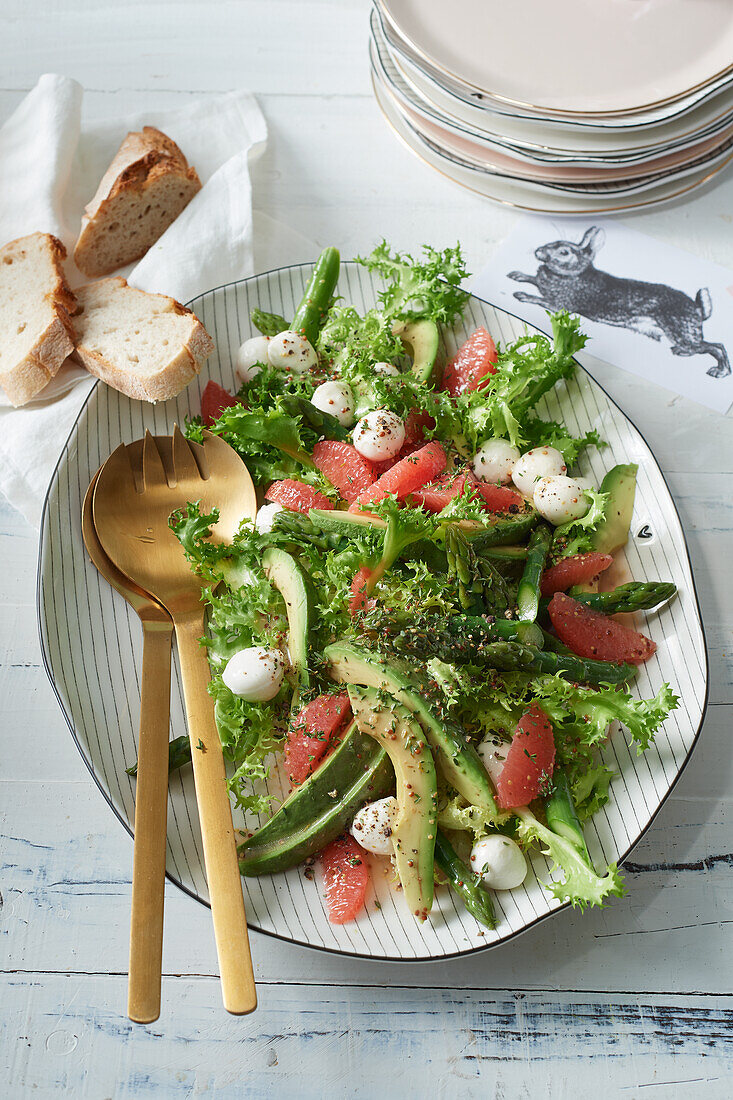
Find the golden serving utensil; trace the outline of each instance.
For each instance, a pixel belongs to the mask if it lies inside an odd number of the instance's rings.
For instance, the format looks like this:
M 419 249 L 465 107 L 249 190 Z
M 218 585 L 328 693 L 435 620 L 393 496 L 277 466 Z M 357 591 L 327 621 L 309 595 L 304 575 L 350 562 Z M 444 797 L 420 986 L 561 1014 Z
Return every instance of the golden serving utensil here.
M 168 779 L 172 620 L 161 604 L 122 573 L 107 556 L 100 542 L 93 522 L 92 503 L 98 473 L 87 490 L 82 509 L 82 534 L 90 559 L 99 572 L 136 612 L 142 624 L 143 638 L 140 715 L 135 813 L 128 993 L 128 1017 L 135 1022 L 148 1023 L 155 1021 L 160 1015 Z
M 243 518 L 256 515 L 256 496 L 249 473 L 237 453 L 222 440 L 206 431 L 203 444 L 189 443 L 176 426 L 172 437 L 153 437 L 148 431 L 143 442 L 140 463 L 132 446 L 120 445 L 100 470 L 93 498 L 94 522 L 102 547 L 119 569 L 162 604 L 173 619 L 181 667 L 206 868 L 225 1008 L 233 1014 L 246 1014 L 256 1009 L 256 996 L 234 832 L 221 745 L 214 717 L 214 703 L 208 692 L 210 673 L 206 652 L 198 642 L 205 632 L 205 610 L 200 591 L 209 583 L 192 572 L 179 543 L 167 524 L 170 514 L 190 501 L 200 503 L 203 514 L 218 508 L 220 517 L 215 529 L 215 538 L 231 542 Z

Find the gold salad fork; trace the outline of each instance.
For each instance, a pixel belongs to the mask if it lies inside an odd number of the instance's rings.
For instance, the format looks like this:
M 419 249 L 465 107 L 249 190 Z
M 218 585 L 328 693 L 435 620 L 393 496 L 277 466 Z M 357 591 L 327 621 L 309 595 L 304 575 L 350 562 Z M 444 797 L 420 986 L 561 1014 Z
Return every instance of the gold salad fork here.
M 256 515 L 256 498 L 253 484 L 243 461 L 223 440 L 206 432 L 203 444 L 189 443 L 176 426 L 172 437 L 145 435 L 139 462 L 135 445 L 120 445 L 100 470 L 93 496 L 93 517 L 98 537 L 106 554 L 129 579 L 163 605 L 173 621 L 180 661 L 207 876 L 225 1009 L 234 1014 L 247 1014 L 256 1008 L 256 997 L 235 839 L 221 746 L 214 718 L 214 702 L 207 689 L 210 679 L 208 660 L 199 640 L 205 632 L 205 611 L 200 592 L 208 582 L 192 573 L 177 539 L 168 526 L 169 515 L 190 501 L 199 502 L 203 514 L 219 509 L 215 538 L 231 542 L 243 518 Z

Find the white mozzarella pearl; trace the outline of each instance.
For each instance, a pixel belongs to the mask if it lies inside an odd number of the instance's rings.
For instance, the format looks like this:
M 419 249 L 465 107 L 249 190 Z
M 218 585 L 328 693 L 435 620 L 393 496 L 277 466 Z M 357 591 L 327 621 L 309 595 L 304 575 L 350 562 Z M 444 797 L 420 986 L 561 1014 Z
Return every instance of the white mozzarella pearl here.
M 394 850 L 392 838 L 392 834 L 399 810 L 397 798 L 390 796 L 366 805 L 356 813 L 350 832 L 361 847 L 372 854 L 384 856 L 392 855 Z
M 317 355 L 314 348 L 303 334 L 292 330 L 285 330 L 270 340 L 268 347 L 268 356 L 270 364 L 275 367 L 290 370 L 297 373 L 302 373 L 318 364 Z
M 361 455 L 371 461 L 380 461 L 394 458 L 402 448 L 405 438 L 405 429 L 402 420 L 389 410 L 379 409 L 368 413 L 359 420 L 354 429 L 353 436 L 354 447 Z
M 333 381 L 327 381 L 318 386 L 312 395 L 311 402 L 319 410 L 330 414 L 337 418 L 340 424 L 347 427 L 354 423 L 354 398 L 350 386 L 344 383 Z
M 269 701 L 276 696 L 282 683 L 284 671 L 282 657 L 279 651 L 260 646 L 255 646 L 240 651 L 231 657 L 222 674 L 223 683 L 236 695 L 251 702 Z
M 517 488 L 526 496 L 532 498 L 536 481 L 541 478 L 566 473 L 567 468 L 562 454 L 556 449 L 549 446 L 533 448 L 521 456 L 517 461 L 512 472 L 512 479 Z
M 589 507 L 589 501 L 583 489 L 575 479 L 561 475 L 540 478 L 534 489 L 533 502 L 539 514 L 549 522 L 556 526 L 571 522 L 585 515 Z
M 281 504 L 274 502 L 270 502 L 265 504 L 258 510 L 255 521 L 255 529 L 261 533 L 267 533 L 272 530 L 273 522 L 277 514 L 284 510 Z
M 475 455 L 472 462 L 473 470 L 477 478 L 494 484 L 499 483 L 508 483 L 512 478 L 512 472 L 517 461 L 520 457 L 520 450 L 504 439 L 492 439 L 485 443 Z
M 480 874 L 485 885 L 496 890 L 507 890 L 516 888 L 524 881 L 528 868 L 525 856 L 514 840 L 501 834 L 491 834 L 475 842 L 471 852 L 470 865 L 475 874 Z
M 392 376 L 399 376 L 401 372 L 395 365 L 387 362 L 377 362 L 373 364 L 374 373 Z
M 268 364 L 268 351 L 270 338 L 263 335 L 248 338 L 239 348 L 236 358 L 236 374 L 242 383 L 250 382 L 261 371 L 261 364 Z
M 496 783 L 503 769 L 509 744 L 497 737 L 489 736 L 482 741 L 478 747 L 477 751 L 493 783 Z

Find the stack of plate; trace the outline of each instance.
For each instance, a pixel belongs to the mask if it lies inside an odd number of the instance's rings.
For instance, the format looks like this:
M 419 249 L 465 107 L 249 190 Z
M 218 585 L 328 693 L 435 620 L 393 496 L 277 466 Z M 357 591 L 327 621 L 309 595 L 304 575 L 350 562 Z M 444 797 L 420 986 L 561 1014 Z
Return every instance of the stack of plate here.
M 720 172 L 733 159 L 733 3 L 728 0 L 553 0 L 374 0 L 370 47 L 373 83 L 380 108 L 397 135 L 424 161 L 460 184 L 497 201 L 535 211 L 570 214 L 608 213 L 656 204 L 690 192 Z

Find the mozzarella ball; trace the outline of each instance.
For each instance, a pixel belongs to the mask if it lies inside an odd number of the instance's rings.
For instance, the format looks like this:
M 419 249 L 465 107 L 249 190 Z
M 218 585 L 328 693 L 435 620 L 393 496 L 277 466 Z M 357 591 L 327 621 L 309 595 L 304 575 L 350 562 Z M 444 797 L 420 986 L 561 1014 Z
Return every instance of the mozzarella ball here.
M 330 414 L 337 418 L 340 424 L 347 427 L 354 423 L 354 398 L 350 386 L 344 383 L 333 381 L 327 381 L 318 386 L 312 395 L 311 402 L 319 410 Z
M 477 751 L 493 783 L 497 782 L 504 766 L 509 744 L 498 737 L 489 736 L 482 741 L 478 747 Z
M 553 525 L 558 526 L 580 518 L 585 515 L 589 507 L 589 501 L 583 489 L 576 480 L 562 475 L 542 477 L 535 487 L 532 501 L 540 515 Z
M 356 814 L 350 830 L 352 835 L 363 849 L 375 855 L 388 856 L 394 853 L 392 834 L 399 810 L 397 798 L 390 796 L 366 805 Z
M 261 370 L 261 364 L 268 364 L 268 350 L 271 338 L 263 335 L 248 338 L 237 351 L 235 370 L 237 376 L 243 384 L 252 381 Z
M 269 701 L 276 696 L 282 683 L 284 671 L 282 657 L 279 651 L 260 646 L 255 646 L 239 651 L 230 658 L 222 674 L 223 683 L 236 695 L 251 702 Z
M 286 369 L 296 373 L 302 373 L 317 365 L 317 355 L 314 348 L 303 334 L 292 330 L 286 330 L 270 339 L 268 347 L 268 356 L 270 364 L 275 367 Z
M 532 498 L 536 481 L 541 478 L 556 475 L 565 474 L 567 469 L 563 456 L 559 451 L 552 447 L 548 446 L 532 449 L 521 456 L 515 464 L 512 473 L 512 479 L 517 488 L 526 496 Z
M 270 502 L 265 504 L 258 510 L 255 521 L 255 529 L 261 533 L 267 533 L 272 530 L 273 522 L 277 514 L 284 510 L 281 504 L 274 502 Z
M 405 438 L 405 429 L 402 420 L 388 409 L 379 409 L 368 413 L 357 422 L 353 434 L 354 448 L 366 459 L 375 462 L 394 458 L 402 448 Z
M 378 374 L 393 376 L 399 376 L 401 372 L 395 365 L 387 362 L 377 362 L 373 364 L 373 371 Z
M 473 473 L 481 480 L 493 483 L 509 483 L 512 478 L 512 472 L 517 461 L 520 457 L 520 450 L 504 439 L 491 439 L 481 447 L 472 460 Z
M 484 885 L 496 890 L 507 890 L 516 888 L 524 881 L 528 868 L 527 862 L 523 853 L 514 840 L 501 834 L 491 834 L 477 841 L 472 848 L 470 859 L 470 865 L 474 873 L 481 875 Z

